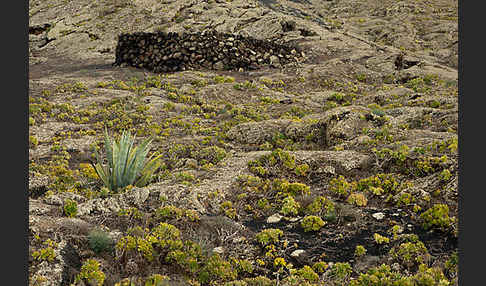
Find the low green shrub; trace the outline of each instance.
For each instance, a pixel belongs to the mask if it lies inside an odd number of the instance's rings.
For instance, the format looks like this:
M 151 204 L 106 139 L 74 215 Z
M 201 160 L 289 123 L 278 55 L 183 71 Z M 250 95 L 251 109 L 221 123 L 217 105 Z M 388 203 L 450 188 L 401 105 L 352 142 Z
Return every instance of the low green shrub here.
M 374 239 L 377 244 L 384 244 L 384 243 L 386 244 L 390 242 L 390 239 L 388 237 L 380 235 L 381 234 L 375 233 L 374 234 Z
M 167 276 L 159 274 L 154 274 L 152 275 L 146 279 L 144 286 L 160 286 L 171 285 L 169 281 L 170 281 L 170 278 Z
M 406 242 L 392 248 L 389 252 L 390 256 L 397 261 L 401 263 L 405 266 L 409 268 L 424 263 L 426 263 L 430 256 L 423 242 L 418 241 L 416 242 Z
M 58 248 L 58 244 L 51 240 L 52 239 L 48 239 L 42 244 L 46 245 L 46 247 L 33 252 L 32 254 L 33 258 L 39 261 L 46 261 L 50 262 L 54 261 L 55 257 L 55 252 L 54 248 Z
M 93 259 L 89 259 L 82 265 L 81 270 L 81 271 L 77 276 L 76 274 L 75 281 L 76 283 L 80 282 L 84 280 L 88 282 L 88 285 L 98 286 L 102 286 L 104 282 L 105 278 L 105 274 L 99 269 L 101 264 L 97 261 Z
M 172 205 L 168 205 L 168 206 L 159 207 L 155 212 L 155 217 L 160 220 L 174 219 L 178 219 L 182 217 L 184 213 L 182 209 L 177 208 L 177 207 Z
M 331 179 L 329 188 L 330 190 L 341 198 L 346 198 L 351 192 L 355 187 L 355 183 L 349 183 L 344 176 L 340 175 L 338 176 L 340 177 Z
M 63 206 L 64 214 L 69 217 L 75 217 L 77 213 L 78 210 L 77 203 L 76 201 L 70 199 L 66 199 Z
M 358 206 L 366 206 L 368 201 L 365 195 L 361 193 L 353 193 L 348 196 L 347 201 L 349 203 Z
M 194 157 L 198 160 L 200 161 L 200 165 L 203 165 L 209 163 L 216 164 L 224 159 L 227 155 L 226 151 L 223 149 L 217 146 L 210 146 L 202 149 L 196 152 L 194 152 Z
M 310 282 L 316 282 L 319 280 L 319 276 L 310 266 L 306 265 L 305 264 L 302 268 L 295 271 L 295 275 L 296 275 Z
M 224 281 L 233 280 L 237 278 L 237 270 L 233 269 L 230 263 L 221 258 L 219 254 L 213 254 L 208 260 L 205 266 L 202 270 L 199 275 L 199 282 L 206 283 L 210 281 Z
M 330 200 L 323 196 L 317 196 L 305 209 L 305 213 L 311 215 L 316 215 L 321 217 L 327 221 L 334 221 L 336 218 L 336 211 L 334 202 Z
M 367 251 L 365 247 L 361 245 L 357 245 L 355 249 L 355 253 L 354 251 L 355 256 L 359 257 L 365 255 Z
M 316 273 L 324 273 L 328 267 L 329 267 L 327 263 L 323 261 L 319 261 L 315 263 L 314 264 L 312 267 L 313 269 Z
M 313 231 L 317 231 L 321 229 L 326 223 L 326 222 L 321 219 L 321 218 L 317 216 L 310 215 L 304 217 L 301 223 L 301 225 L 304 229 L 305 232 Z
M 256 236 L 257 241 L 261 243 L 262 245 L 266 245 L 270 243 L 276 243 L 278 242 L 280 237 L 283 235 L 283 231 L 279 229 L 268 228 L 270 229 L 261 230 Z
M 437 228 L 441 230 L 445 231 L 451 228 L 454 220 L 449 217 L 449 207 L 444 204 L 436 204 L 420 215 L 421 221 L 422 219 L 422 224 L 423 228 L 427 230 L 433 228 Z
M 348 283 L 345 283 L 349 278 L 353 270 L 352 269 L 351 265 L 348 263 L 337 262 L 331 267 L 330 272 L 330 277 L 332 277 L 333 281 L 340 283 L 336 285 L 345 285 Z
M 350 282 L 350 286 L 374 286 L 397 285 L 414 285 L 412 284 L 405 284 L 407 281 L 407 279 L 403 278 L 401 274 L 391 271 L 391 267 L 385 264 L 380 265 L 382 266 L 375 267 L 368 270 L 367 273 L 362 273 L 354 280 Z
M 300 205 L 299 203 L 295 201 L 293 197 L 289 195 L 284 200 L 283 198 L 282 207 L 280 211 L 283 215 L 289 216 L 287 215 L 297 215 L 299 211 Z

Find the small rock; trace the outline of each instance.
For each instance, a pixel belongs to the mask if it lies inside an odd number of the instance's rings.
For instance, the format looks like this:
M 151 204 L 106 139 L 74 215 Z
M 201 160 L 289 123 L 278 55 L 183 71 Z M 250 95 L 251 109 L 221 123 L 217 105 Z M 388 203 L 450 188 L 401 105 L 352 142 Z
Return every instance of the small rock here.
M 217 62 L 213 64 L 213 69 L 218 70 L 224 70 L 224 66 L 223 62 L 219 61 L 217 61 Z
M 197 160 L 190 158 L 185 161 L 185 167 L 191 168 L 195 168 L 199 165 L 198 164 Z
M 274 67 L 276 67 L 280 66 L 280 61 L 278 57 L 274 55 L 273 55 L 271 56 L 270 57 L 270 65 Z
M 213 248 L 212 252 L 214 253 L 223 254 L 224 252 L 224 251 L 223 247 L 220 246 L 218 247 Z
M 296 22 L 294 21 L 291 20 L 287 21 L 283 21 L 280 23 L 282 27 L 283 32 L 285 32 L 294 31 L 296 28 Z
M 190 84 L 183 84 L 179 89 L 180 92 L 184 94 L 190 94 L 192 92 L 193 88 L 194 87 Z
M 53 207 L 42 203 L 36 200 L 29 200 L 29 214 L 32 215 L 44 215 L 49 213 L 53 208 Z
M 379 220 L 381 220 L 385 217 L 384 213 L 380 212 L 376 212 L 378 213 L 374 213 L 372 216 L 376 219 Z
M 396 263 L 394 263 L 391 265 L 391 269 L 398 272 L 400 271 L 400 264 L 395 262 Z
M 65 192 L 63 195 L 66 197 L 63 199 L 70 199 L 78 202 L 83 202 L 87 199 L 81 195 L 75 193 Z
M 243 236 L 239 236 L 241 237 L 237 237 L 233 239 L 233 243 L 240 243 L 246 240 L 247 239 Z
M 43 201 L 48 204 L 52 205 L 56 205 L 58 206 L 63 205 L 63 201 L 62 200 L 59 196 L 55 195 L 51 195 L 49 196 L 44 198 Z
M 304 253 L 305 253 L 305 250 L 299 249 L 295 250 L 289 255 L 292 257 L 298 257 Z
M 130 274 L 134 274 L 138 272 L 139 271 L 139 267 L 137 263 L 132 259 L 127 262 L 125 266 L 125 271 Z
M 324 173 L 333 174 L 334 176 L 335 172 L 335 168 L 333 166 L 329 165 L 325 166 L 322 170 Z
M 123 232 L 116 230 L 109 232 L 109 235 L 112 239 L 116 241 L 122 237 L 123 237 Z
M 279 213 L 275 214 L 267 218 L 266 222 L 269 223 L 277 223 L 281 221 L 282 217 Z
M 389 90 L 389 95 L 400 96 L 400 97 L 408 95 L 410 95 L 414 92 L 413 91 L 407 88 L 401 87 L 397 87 L 390 91 Z
M 366 270 L 367 269 L 378 266 L 380 263 L 380 259 L 378 256 L 368 255 L 364 255 L 366 256 L 359 257 L 357 260 L 357 261 L 354 266 L 357 272 L 365 272 Z M 328 266 L 331 267 L 331 265 Z
M 49 177 L 47 176 L 38 176 L 32 175 L 34 176 L 29 177 L 29 190 L 31 191 L 37 189 L 43 189 L 41 188 L 47 189 L 47 187 L 49 183 Z

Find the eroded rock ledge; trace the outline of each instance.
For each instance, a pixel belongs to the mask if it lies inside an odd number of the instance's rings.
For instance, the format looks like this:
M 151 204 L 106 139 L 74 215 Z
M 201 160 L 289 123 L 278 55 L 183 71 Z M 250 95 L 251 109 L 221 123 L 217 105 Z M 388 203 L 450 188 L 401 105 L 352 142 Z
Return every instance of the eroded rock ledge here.
M 140 32 L 132 34 L 123 34 L 119 35 L 116 51 L 116 65 L 125 65 L 143 68 L 156 72 L 163 72 L 180 71 L 201 68 L 206 68 L 218 70 L 236 70 L 241 68 L 245 70 L 255 69 L 269 65 L 277 67 L 281 65 L 300 62 L 306 56 L 296 44 L 284 44 L 226 33 L 221 33 L 210 30 L 197 33 L 167 33 L 163 32 L 155 33 Z

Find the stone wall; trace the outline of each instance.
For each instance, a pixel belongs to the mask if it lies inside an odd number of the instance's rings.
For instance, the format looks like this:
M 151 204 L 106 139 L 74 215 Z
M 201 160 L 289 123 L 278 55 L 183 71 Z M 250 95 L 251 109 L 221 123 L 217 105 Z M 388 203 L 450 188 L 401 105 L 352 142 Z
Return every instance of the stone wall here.
M 270 65 L 276 67 L 290 63 L 302 61 L 305 55 L 297 45 L 281 44 L 266 40 L 262 40 L 231 34 L 212 31 L 205 31 L 198 33 L 149 33 L 141 32 L 130 34 L 119 34 L 116 50 L 116 65 L 140 67 L 156 72 L 166 72 L 205 68 L 217 70 L 237 70 L 241 68 L 245 70 L 257 69 L 261 67 Z

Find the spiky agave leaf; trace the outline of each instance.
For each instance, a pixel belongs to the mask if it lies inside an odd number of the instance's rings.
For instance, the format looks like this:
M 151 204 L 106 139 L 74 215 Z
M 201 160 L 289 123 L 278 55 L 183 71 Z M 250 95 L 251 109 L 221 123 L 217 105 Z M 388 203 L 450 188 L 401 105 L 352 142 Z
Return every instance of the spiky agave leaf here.
M 149 138 L 133 149 L 132 148 L 131 156 L 129 162 L 128 167 L 131 172 L 127 175 L 131 184 L 132 184 L 140 173 L 143 168 L 145 161 L 145 159 L 150 149 L 148 146 L 152 141 L 153 140 Z
M 138 187 L 145 186 L 149 181 L 154 172 L 160 167 L 162 163 L 160 159 L 163 155 L 158 155 L 158 156 L 148 161 L 145 165 L 141 172 L 140 171 L 141 176 L 137 181 L 135 184 Z
M 113 167 L 111 170 L 111 177 L 113 181 L 114 190 L 115 192 L 120 184 L 119 177 L 120 179 L 118 168 L 119 170 L 119 166 L 118 162 L 120 153 L 119 150 L 120 148 L 119 141 L 114 141 L 112 147 L 113 152 L 112 155 L 113 155 L 112 159 L 113 163 Z
M 104 142 L 105 154 L 107 161 L 106 165 L 103 164 L 103 160 L 95 148 L 95 153 L 97 161 L 93 166 L 98 175 L 106 187 L 110 190 L 115 191 L 116 189 L 116 182 L 114 173 L 116 153 L 117 153 L 116 143 L 109 137 L 106 127 L 105 126 L 104 138 Z
M 109 136 L 106 127 L 105 128 L 104 138 L 105 144 L 105 151 L 108 164 L 106 167 L 106 174 L 108 177 L 108 183 L 106 186 L 111 190 L 113 190 L 115 184 L 113 174 L 112 176 L 114 166 L 113 149 L 113 142 Z M 102 161 L 97 161 L 102 165 Z
M 102 181 L 105 186 L 109 186 L 109 180 L 107 172 L 105 172 L 105 170 L 101 164 L 99 162 L 99 158 L 98 161 L 96 164 L 95 164 L 91 162 L 92 167 L 93 167 L 96 172 L 98 176 Z M 96 154 L 98 158 L 99 155 L 97 154 Z
M 119 187 L 123 187 L 131 183 L 127 180 L 126 174 L 127 170 L 127 163 L 131 148 L 132 148 L 134 140 L 129 133 L 123 132 L 120 140 L 118 143 L 118 150 L 116 166 L 115 171 L 116 169 L 116 177 L 117 181 L 116 185 L 119 189 Z
M 130 184 L 132 184 L 135 179 L 136 176 L 138 171 L 134 168 L 134 162 L 136 159 L 136 154 L 138 153 L 139 147 L 135 146 L 136 147 L 132 147 L 128 155 L 126 166 L 126 170 L 124 174 L 125 180 Z

